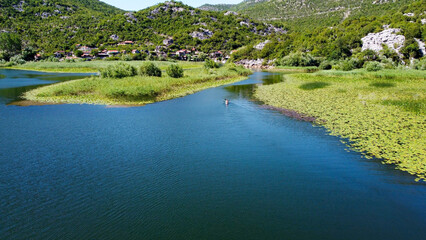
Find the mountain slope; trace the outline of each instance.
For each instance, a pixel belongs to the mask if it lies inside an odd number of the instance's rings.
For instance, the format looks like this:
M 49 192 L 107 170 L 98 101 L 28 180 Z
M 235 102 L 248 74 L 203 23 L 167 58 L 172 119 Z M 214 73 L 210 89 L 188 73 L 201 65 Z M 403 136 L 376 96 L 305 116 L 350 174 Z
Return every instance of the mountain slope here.
M 237 6 L 234 4 L 205 4 L 201 6 L 200 5 L 199 9 L 207 11 L 226 11 L 232 9 L 230 8 Z
M 174 38 L 174 43 L 171 48 L 182 48 L 197 47 L 206 52 L 211 52 L 217 50 L 230 50 L 238 48 L 250 42 L 265 39 L 271 35 L 284 33 L 284 30 L 271 25 L 252 20 L 244 16 L 226 15 L 220 12 L 201 11 L 178 2 L 167 2 L 136 12 L 125 12 L 95 0 L 85 0 L 39 1 L 34 0 L 23 3 L 15 1 L 2 2 L 0 13 L 0 31 L 16 32 L 21 36 L 26 44 L 48 52 L 71 49 L 78 43 L 95 47 L 103 44 L 107 46 L 116 44 L 120 41 L 133 41 L 138 44 L 153 48 L 158 45 L 162 45 L 162 41 L 167 38 Z
M 124 11 L 98 0 L 45 0 L 41 1 L 33 0 L 28 0 L 24 1 L 18 0 L 2 0 L 0 3 L 0 11 L 2 15 L 6 15 L 13 16 L 17 14 L 23 15 L 31 18 L 38 13 L 41 16 L 47 17 L 53 15 L 76 14 L 97 14 L 117 14 Z
M 259 20 L 276 21 L 281 21 L 290 23 L 293 27 L 300 28 L 318 26 L 328 26 L 337 24 L 343 20 L 350 16 L 377 16 L 385 14 L 391 11 L 395 10 L 408 3 L 413 2 L 413 0 L 246 0 L 241 3 L 226 9 L 242 13 Z

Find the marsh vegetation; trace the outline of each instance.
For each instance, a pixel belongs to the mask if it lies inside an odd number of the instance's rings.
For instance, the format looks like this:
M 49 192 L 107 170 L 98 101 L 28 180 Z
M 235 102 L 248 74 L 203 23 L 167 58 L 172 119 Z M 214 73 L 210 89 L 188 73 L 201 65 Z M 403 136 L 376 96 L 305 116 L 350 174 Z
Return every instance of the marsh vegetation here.
M 382 159 L 384 163 L 395 164 L 397 168 L 417 176 L 417 180 L 426 180 L 426 132 L 425 128 L 426 118 L 426 72 L 411 70 L 384 70 L 370 72 L 366 70 L 346 71 L 322 71 L 311 74 L 304 73 L 287 75 L 285 81 L 277 84 L 261 86 L 255 91 L 255 96 L 268 105 L 281 108 L 294 110 L 313 117 L 317 119 L 317 123 L 326 127 L 332 135 L 341 136 L 354 149 L 364 153 L 368 157 L 374 157 Z
M 241 80 L 251 73 L 251 71 L 234 65 L 227 65 L 223 67 L 215 69 L 191 69 L 183 71 L 183 67 L 168 64 L 170 67 L 168 72 L 174 76 L 164 75 L 163 77 L 158 67 L 154 64 L 144 65 L 138 70 L 132 65 L 122 63 L 107 67 L 101 71 L 101 76 L 95 76 L 86 79 L 66 82 L 40 88 L 29 92 L 24 95 L 27 100 L 57 103 L 78 103 L 118 105 L 140 105 L 174 98 L 183 96 L 208 88 L 230 83 Z

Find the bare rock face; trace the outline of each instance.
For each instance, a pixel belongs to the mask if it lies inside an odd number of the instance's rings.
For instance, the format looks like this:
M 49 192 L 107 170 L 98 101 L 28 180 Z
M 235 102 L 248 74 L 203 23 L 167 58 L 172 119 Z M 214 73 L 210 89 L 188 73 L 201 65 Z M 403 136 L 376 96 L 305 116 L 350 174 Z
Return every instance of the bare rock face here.
M 201 39 L 199 40 L 203 40 L 211 38 L 213 36 L 213 32 L 207 29 L 201 28 L 198 29 L 201 31 L 195 31 L 191 33 L 190 34 L 191 37 Z
M 115 41 L 118 41 L 119 40 L 119 36 L 118 36 L 115 34 L 114 34 L 110 36 L 111 39 Z
M 20 1 L 17 5 L 13 5 L 13 7 L 16 11 L 20 12 L 24 12 L 24 9 L 23 8 L 26 3 L 24 2 L 26 1 Z
M 255 49 L 262 50 L 266 45 L 267 44 L 271 41 L 269 40 L 265 40 L 267 41 L 262 42 L 257 45 L 254 46 Z
M 271 68 L 272 63 L 273 65 L 274 60 L 269 60 L 266 65 L 262 64 L 264 63 L 264 59 L 251 60 L 247 59 L 244 59 L 234 63 L 240 65 L 241 65 L 247 68 L 262 69 L 267 69 Z
M 126 16 L 127 20 L 127 22 L 131 22 L 130 23 L 134 22 L 138 22 L 138 19 L 134 16 L 133 12 L 128 12 L 124 14 Z
M 376 52 L 383 50 L 383 45 L 386 45 L 391 49 L 395 51 L 399 54 L 402 47 L 405 41 L 405 36 L 396 34 L 400 32 L 400 29 L 394 29 L 390 28 L 378 33 L 370 33 L 365 37 L 361 39 L 363 43 L 362 48 L 363 51 L 368 49 L 372 50 Z
M 415 41 L 418 43 L 420 51 L 421 51 L 423 56 L 426 56 L 426 47 L 424 42 L 423 42 L 419 39 L 415 38 Z
M 225 16 L 232 15 L 236 16 L 239 15 L 237 12 L 231 11 L 226 11 L 228 12 L 224 13 Z
M 165 2 L 164 5 L 157 8 L 156 8 L 150 12 L 150 14 L 149 18 L 154 19 L 156 15 L 162 12 L 168 12 L 170 8 L 171 9 L 173 13 L 177 13 L 186 11 L 186 9 L 181 7 L 176 7 L 175 5 L 177 4 L 174 2 Z M 196 14 L 196 12 L 193 13 Z

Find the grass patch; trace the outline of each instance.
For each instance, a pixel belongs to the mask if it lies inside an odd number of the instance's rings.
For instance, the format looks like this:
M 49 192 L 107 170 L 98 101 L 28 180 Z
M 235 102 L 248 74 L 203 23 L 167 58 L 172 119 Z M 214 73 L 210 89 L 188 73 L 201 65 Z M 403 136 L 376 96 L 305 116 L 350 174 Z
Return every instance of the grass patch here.
M 143 65 L 147 63 L 146 61 L 108 61 L 96 60 L 98 61 L 74 62 L 28 62 L 24 64 L 11 67 L 11 69 L 26 70 L 38 71 L 49 72 L 55 72 L 78 73 L 95 73 L 99 72 L 99 69 L 107 68 L 118 63 L 125 63 L 130 65 L 138 69 Z M 179 62 L 179 65 L 185 69 L 200 68 L 204 65 L 200 62 Z M 160 69 L 165 70 L 169 66 L 176 63 L 171 62 L 161 61 L 153 61 Z
M 311 83 L 306 83 L 301 85 L 299 88 L 305 90 L 312 90 L 324 88 L 330 85 L 329 83 L 325 82 L 309 82 Z
M 85 79 L 65 82 L 39 88 L 26 93 L 24 96 L 27 100 L 56 103 L 81 103 L 111 105 L 141 105 L 174 98 L 184 96 L 206 88 L 213 87 L 241 80 L 252 72 L 241 67 L 223 67 L 221 68 L 207 71 L 199 69 L 186 70 L 182 78 L 146 76 L 139 75 L 121 78 L 103 78 L 96 76 Z
M 375 83 L 371 83 L 370 86 L 378 88 L 386 88 L 395 87 L 396 85 L 395 83 L 387 82 L 373 82 Z
M 285 82 L 269 85 L 260 86 L 256 89 L 255 97 L 269 105 L 281 108 L 291 109 L 318 119 L 317 123 L 322 125 L 328 129 L 332 135 L 341 136 L 353 149 L 364 153 L 367 158 L 374 157 L 381 159 L 387 164 L 393 164 L 399 169 L 417 176 L 417 180 L 426 180 L 426 130 L 425 126 L 426 120 L 426 72 L 413 70 L 383 70 L 372 73 L 362 69 L 347 72 L 341 71 L 322 71 L 311 74 L 302 73 L 287 75 Z M 315 88 L 316 82 L 331 83 L 327 87 Z M 307 91 L 300 87 L 305 85 L 315 89 L 315 91 Z
M 417 100 L 409 99 L 407 100 L 386 100 L 382 101 L 382 104 L 385 105 L 389 105 L 396 106 L 406 111 L 411 112 L 418 114 L 422 114 L 422 115 L 426 114 L 426 99 Z

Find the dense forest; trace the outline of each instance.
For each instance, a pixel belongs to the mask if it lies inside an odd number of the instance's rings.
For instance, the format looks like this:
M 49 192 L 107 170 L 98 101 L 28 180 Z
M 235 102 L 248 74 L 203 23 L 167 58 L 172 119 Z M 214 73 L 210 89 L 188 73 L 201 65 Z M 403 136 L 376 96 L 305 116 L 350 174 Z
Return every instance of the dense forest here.
M 178 2 L 172 2 L 161 4 L 136 12 L 125 12 L 95 0 L 75 1 L 56 1 L 50 0 L 38 1 L 34 0 L 22 2 L 9 0 L 6 4 L 2 2 L 0 16 L 0 31 L 15 33 L 21 37 L 25 45 L 30 45 L 39 50 L 49 53 L 59 50 L 72 50 L 76 44 L 88 45 L 93 47 L 114 45 L 122 41 L 133 41 L 140 45 L 153 48 L 158 45 L 162 45 L 163 39 L 172 38 L 175 44 L 171 48 L 175 49 L 191 47 L 196 47 L 206 52 L 217 50 L 231 50 L 245 45 L 249 42 L 263 39 L 282 31 L 270 25 L 255 21 L 243 16 L 226 15 L 222 13 L 198 10 Z

